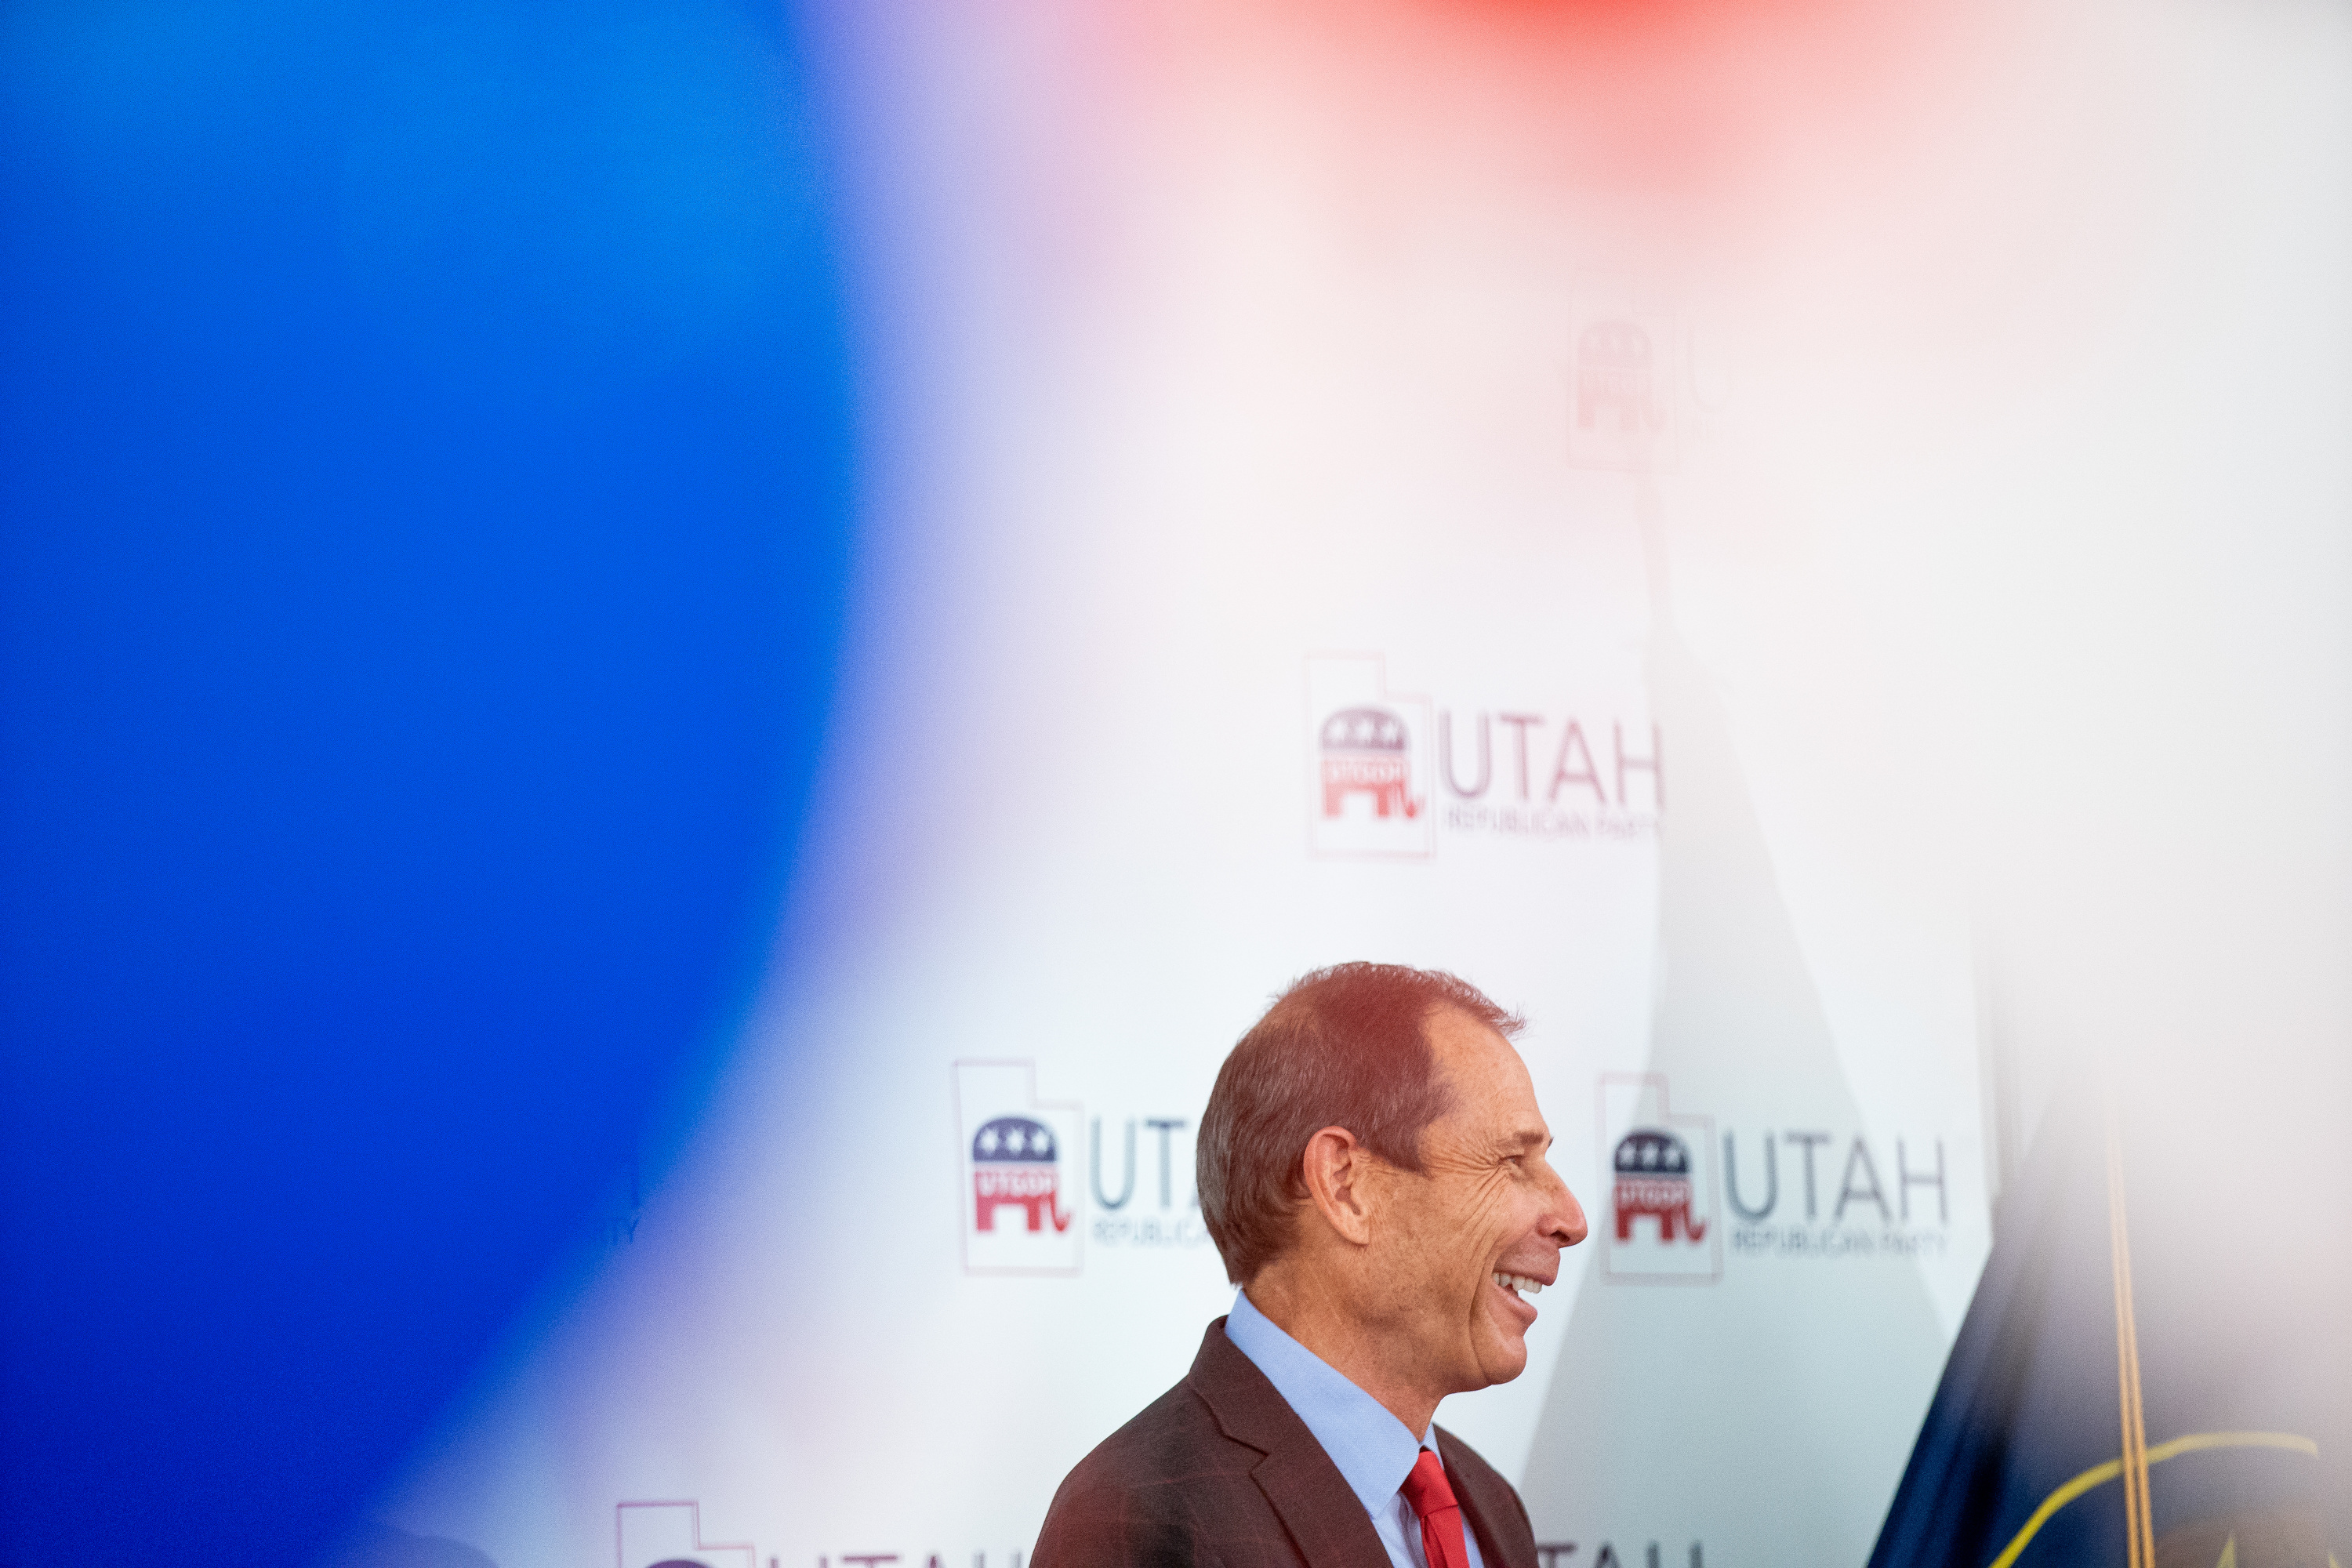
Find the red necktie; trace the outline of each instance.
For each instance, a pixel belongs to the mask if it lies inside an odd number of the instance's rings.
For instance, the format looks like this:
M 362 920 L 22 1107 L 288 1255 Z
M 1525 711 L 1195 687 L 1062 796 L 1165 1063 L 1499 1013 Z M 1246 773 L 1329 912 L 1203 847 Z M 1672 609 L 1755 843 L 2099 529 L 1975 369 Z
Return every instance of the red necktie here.
M 1421 1521 L 1427 1568 L 1469 1568 L 1462 1513 L 1437 1453 L 1424 1447 L 1400 1489 Z

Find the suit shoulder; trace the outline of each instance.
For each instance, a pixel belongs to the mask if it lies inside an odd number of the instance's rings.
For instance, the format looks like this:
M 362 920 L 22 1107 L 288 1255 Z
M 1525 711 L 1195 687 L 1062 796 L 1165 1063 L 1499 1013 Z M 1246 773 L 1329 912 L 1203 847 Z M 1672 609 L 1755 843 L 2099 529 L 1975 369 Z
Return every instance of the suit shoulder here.
M 1033 1553 L 1034 1568 L 1106 1568 L 1111 1564 L 1193 1564 L 1206 1560 L 1197 1521 L 1218 1487 L 1238 1478 L 1244 1485 L 1257 1452 L 1223 1436 L 1203 1400 L 1181 1382 L 1100 1443 L 1074 1468 L 1055 1493 Z
M 1205 1402 L 1185 1382 L 1175 1384 L 1097 1445 L 1071 1474 L 1074 1480 L 1083 1474 L 1093 1479 L 1131 1482 L 1148 1479 L 1173 1466 L 1181 1468 L 1197 1460 L 1202 1452 L 1238 1447 L 1223 1436 Z

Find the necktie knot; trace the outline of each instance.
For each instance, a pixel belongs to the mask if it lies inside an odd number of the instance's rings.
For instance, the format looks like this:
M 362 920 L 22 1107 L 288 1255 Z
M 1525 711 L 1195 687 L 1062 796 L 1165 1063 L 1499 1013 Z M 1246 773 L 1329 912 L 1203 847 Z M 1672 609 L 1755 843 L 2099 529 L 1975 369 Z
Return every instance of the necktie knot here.
M 1459 1507 L 1440 1458 L 1434 1451 L 1423 1447 L 1419 1453 L 1415 1463 L 1401 1489 L 1417 1517 L 1426 1521 L 1433 1512 Z

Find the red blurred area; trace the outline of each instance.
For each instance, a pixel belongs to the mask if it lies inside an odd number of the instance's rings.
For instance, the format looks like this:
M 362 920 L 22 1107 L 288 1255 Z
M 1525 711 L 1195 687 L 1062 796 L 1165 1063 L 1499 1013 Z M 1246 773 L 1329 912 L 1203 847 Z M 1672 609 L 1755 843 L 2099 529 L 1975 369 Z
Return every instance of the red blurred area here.
M 1255 64 L 1322 109 L 1347 116 L 1353 146 L 1369 158 L 1418 147 L 1475 152 L 1485 168 L 1517 168 L 1579 187 L 1682 197 L 1731 198 L 1807 161 L 1851 155 L 1871 159 L 1932 125 L 1954 88 L 1998 55 L 1999 10 L 1940 11 L 1830 0 L 1293 0 L 1289 4 L 1159 9 L 1144 28 L 1160 47 L 1224 76 Z

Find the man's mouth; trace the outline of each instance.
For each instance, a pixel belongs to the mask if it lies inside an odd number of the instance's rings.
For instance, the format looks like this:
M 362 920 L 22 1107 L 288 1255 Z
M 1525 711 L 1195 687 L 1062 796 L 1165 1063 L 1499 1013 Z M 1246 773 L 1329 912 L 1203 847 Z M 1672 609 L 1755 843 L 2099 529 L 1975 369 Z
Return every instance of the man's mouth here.
M 1497 1286 L 1507 1292 L 1525 1297 L 1529 1297 L 1538 1293 L 1544 1287 L 1542 1283 L 1531 1278 L 1496 1270 L 1493 1278 Z

